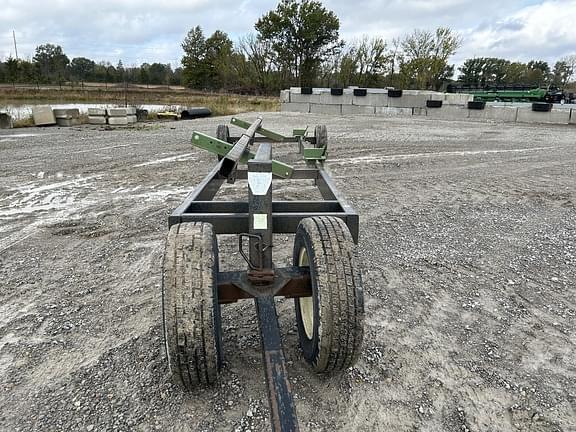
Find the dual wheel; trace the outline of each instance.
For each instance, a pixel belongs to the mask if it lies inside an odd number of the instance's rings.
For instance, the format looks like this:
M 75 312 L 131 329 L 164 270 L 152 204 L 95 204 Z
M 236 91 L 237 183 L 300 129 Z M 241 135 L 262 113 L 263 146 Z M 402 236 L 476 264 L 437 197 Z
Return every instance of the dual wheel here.
M 300 344 L 304 357 L 318 373 L 339 371 L 351 367 L 359 356 L 362 341 L 364 312 L 362 282 L 356 255 L 356 249 L 347 226 L 341 219 L 332 217 L 315 217 L 302 220 L 296 232 L 293 255 L 294 265 L 308 267 L 311 275 L 312 297 L 295 299 L 296 317 Z M 168 236 L 164 261 L 162 295 L 164 334 L 169 367 L 175 381 L 189 389 L 213 383 L 216 379 L 222 360 L 220 306 L 218 302 L 217 280 L 218 268 L 218 250 L 215 233 L 209 223 L 180 223 L 172 226 Z

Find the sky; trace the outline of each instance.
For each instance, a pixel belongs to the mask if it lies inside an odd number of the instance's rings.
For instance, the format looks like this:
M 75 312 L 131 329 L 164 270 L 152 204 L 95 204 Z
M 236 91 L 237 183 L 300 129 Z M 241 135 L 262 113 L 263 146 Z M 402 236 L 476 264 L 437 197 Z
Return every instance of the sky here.
M 181 42 L 191 28 L 200 25 L 207 36 L 218 29 L 227 33 L 234 42 L 244 35 L 254 32 L 254 24 L 263 14 L 276 7 L 277 0 L 180 0 L 147 2 L 143 0 L 99 0 L 94 2 L 65 0 L 40 1 L 36 0 L 2 0 L 0 11 L 0 58 L 5 59 L 15 55 L 13 36 L 15 32 L 19 58 L 32 58 L 36 46 L 47 43 L 60 45 L 69 58 L 86 57 L 96 61 L 108 61 L 115 65 L 122 59 L 123 65 L 139 65 L 144 62 L 170 63 L 175 67 L 179 66 L 182 55 Z M 382 37 L 389 41 L 410 33 L 415 29 L 434 29 L 440 26 L 450 27 L 462 36 L 463 45 L 450 60 L 457 66 L 470 57 L 500 57 L 524 62 L 533 59 L 548 61 L 552 66 L 561 57 L 576 53 L 576 0 L 323 0 L 324 6 L 336 13 L 341 22 L 340 37 L 346 41 L 357 39 L 365 35 Z

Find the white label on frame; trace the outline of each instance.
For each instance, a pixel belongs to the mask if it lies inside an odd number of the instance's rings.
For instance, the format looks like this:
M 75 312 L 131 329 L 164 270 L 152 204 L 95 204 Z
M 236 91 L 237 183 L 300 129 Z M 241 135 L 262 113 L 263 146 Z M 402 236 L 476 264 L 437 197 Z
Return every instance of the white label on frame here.
M 253 217 L 254 218 L 253 227 L 256 230 L 262 230 L 267 229 L 267 214 L 254 214 Z
M 272 173 L 248 172 L 248 180 L 249 186 L 251 190 L 254 195 L 266 195 L 272 183 Z

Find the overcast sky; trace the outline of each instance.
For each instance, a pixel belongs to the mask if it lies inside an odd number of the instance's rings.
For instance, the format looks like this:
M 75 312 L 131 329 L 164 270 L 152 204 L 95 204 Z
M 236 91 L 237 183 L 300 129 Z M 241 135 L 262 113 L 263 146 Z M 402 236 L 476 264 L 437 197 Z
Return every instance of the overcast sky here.
M 70 59 L 82 56 L 98 61 L 109 61 L 115 65 L 120 59 L 126 65 L 158 62 L 179 65 L 182 52 L 180 44 L 190 28 L 200 24 L 207 36 L 217 29 L 227 32 L 233 41 L 237 41 L 238 37 L 254 31 L 254 24 L 259 17 L 276 6 L 276 0 L 179 0 L 146 2 L 142 0 L 101 0 L 90 2 L 67 0 L 40 1 L 36 0 L 2 0 L 0 11 L 0 57 L 4 59 L 14 54 L 12 30 L 16 32 L 19 58 L 32 58 L 36 46 L 46 43 L 60 44 Z M 433 29 L 439 26 L 448 26 L 461 34 L 464 44 L 450 61 L 457 64 L 470 57 L 491 56 L 523 61 L 539 59 L 553 63 L 563 56 L 576 53 L 576 0 L 324 0 L 323 4 L 340 18 L 342 39 L 350 40 L 366 34 L 383 36 L 387 40 L 409 33 L 416 28 Z

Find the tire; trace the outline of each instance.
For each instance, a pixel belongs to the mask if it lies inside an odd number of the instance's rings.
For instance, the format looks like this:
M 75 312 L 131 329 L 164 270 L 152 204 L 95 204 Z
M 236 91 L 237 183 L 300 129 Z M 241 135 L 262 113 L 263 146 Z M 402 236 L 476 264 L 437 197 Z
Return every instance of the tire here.
M 360 353 L 363 336 L 364 304 L 363 297 L 362 280 L 357 260 L 356 249 L 349 231 L 344 222 L 339 218 L 322 216 L 303 219 L 298 226 L 295 238 L 293 257 L 294 265 L 309 267 L 312 287 L 312 297 L 295 298 L 296 317 L 300 344 L 304 357 L 317 373 L 327 373 L 344 370 L 355 363 Z
M 485 109 L 486 102 L 484 101 L 468 101 L 467 106 L 468 109 L 471 110 L 481 110 Z
M 390 97 L 401 97 L 402 95 L 402 90 L 400 89 L 389 89 L 387 94 L 389 98 Z
M 426 103 L 426 107 L 429 108 L 441 108 L 443 103 L 443 101 L 439 100 L 427 100 Z
M 343 94 L 343 89 L 341 88 L 331 88 L 331 95 L 336 96 L 342 96 Z
M 367 89 L 362 89 L 358 88 L 353 90 L 353 95 L 356 96 L 362 97 L 367 95 Z
M 541 112 L 549 112 L 552 108 L 553 103 L 541 102 L 536 102 L 532 103 L 532 111 Z
M 312 87 L 301 87 L 301 94 L 305 94 L 309 95 L 312 94 Z
M 229 127 L 226 125 L 221 124 L 217 126 L 216 137 L 218 139 L 222 141 L 224 141 L 228 143 L 228 140 L 230 136 L 229 131 Z
M 164 339 L 169 368 L 174 380 L 187 390 L 212 384 L 216 381 L 218 371 L 222 363 L 220 306 L 218 302 L 217 276 L 218 272 L 218 253 L 216 237 L 211 224 L 195 222 L 176 224 L 171 227 L 167 239 L 163 265 L 162 304 Z
M 222 125 L 222 124 L 217 126 L 216 138 L 222 141 L 228 142 L 230 136 L 229 131 L 229 129 L 227 125 Z M 223 157 L 224 156 L 218 155 L 217 156 L 219 162 Z
M 315 135 L 315 143 L 314 147 L 318 148 L 327 147 L 328 144 L 327 129 L 325 125 L 317 125 L 315 128 L 314 137 Z

